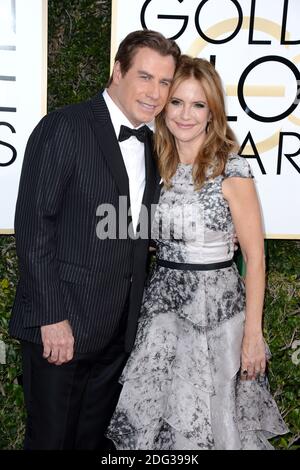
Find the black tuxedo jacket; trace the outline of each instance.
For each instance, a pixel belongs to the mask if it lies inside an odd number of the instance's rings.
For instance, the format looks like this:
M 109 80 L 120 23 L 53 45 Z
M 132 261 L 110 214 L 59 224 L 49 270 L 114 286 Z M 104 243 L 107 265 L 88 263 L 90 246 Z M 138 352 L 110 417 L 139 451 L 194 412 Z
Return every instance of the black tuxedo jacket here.
M 119 146 L 104 99 L 101 94 L 89 101 L 63 108 L 44 117 L 34 130 L 27 144 L 21 176 L 15 219 L 16 244 L 19 261 L 20 278 L 10 323 L 10 332 L 13 337 L 34 342 L 41 342 L 40 326 L 68 319 L 72 327 L 75 340 L 75 350 L 81 352 L 99 351 L 107 345 L 115 333 L 128 303 L 128 317 L 125 339 L 126 351 L 130 351 L 134 341 L 145 279 L 148 250 L 148 239 L 102 239 L 97 238 L 96 229 L 99 218 L 96 214 L 99 204 L 110 204 L 116 208 L 117 230 L 119 213 L 119 196 L 126 196 L 129 209 L 129 181 Z M 143 203 L 147 208 L 158 200 L 159 179 L 152 153 L 152 137 L 150 131 L 145 147 L 146 181 Z

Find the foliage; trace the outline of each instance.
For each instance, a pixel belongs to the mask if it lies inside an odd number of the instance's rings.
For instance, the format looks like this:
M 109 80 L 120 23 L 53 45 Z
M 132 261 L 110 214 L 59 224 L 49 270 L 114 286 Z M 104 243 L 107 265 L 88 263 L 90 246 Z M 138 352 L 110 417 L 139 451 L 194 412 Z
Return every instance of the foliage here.
M 110 27 L 111 2 L 107 0 L 49 0 L 49 15 L 48 84 L 49 88 L 48 101 L 49 110 L 65 105 L 87 99 L 97 93 L 107 82 L 109 75 Z
M 269 370 L 269 377 L 271 388 L 277 403 L 290 429 L 290 433 L 280 438 L 275 438 L 273 443 L 276 447 L 285 449 L 290 448 L 300 447 L 300 249 L 300 243 L 295 241 L 283 241 L 276 240 L 267 242 L 269 246 L 268 280 L 265 305 L 265 335 L 272 353 L 272 358 Z
M 6 346 L 6 365 L 0 363 L 0 449 L 12 449 L 19 448 L 22 440 L 24 427 L 24 409 L 22 388 L 18 383 L 18 378 L 21 373 L 21 367 L 19 351 L 19 346 L 16 340 L 9 338 L 7 330 L 10 313 L 13 302 L 17 280 L 17 266 L 15 248 L 14 237 L 0 237 L 0 339 Z
M 106 82 L 109 75 L 110 19 L 111 2 L 107 0 L 49 0 L 48 106 L 50 110 L 66 104 L 83 100 L 95 94 Z M 290 434 L 272 440 L 277 449 L 294 449 L 300 434 L 300 408 L 299 401 L 300 379 L 300 344 L 296 343 L 300 338 L 300 249 L 300 242 L 284 240 L 269 240 L 268 245 L 268 281 L 265 306 L 265 335 L 272 352 L 272 358 L 269 368 L 269 377 L 271 389 L 290 429 Z M 17 383 L 21 368 L 18 342 L 8 337 L 7 326 L 14 297 L 17 279 L 17 268 L 14 237 L 0 237 L 0 338 L 6 345 L 6 365 L 0 365 L 0 449 L 17 449 L 22 447 L 24 424 L 24 406 L 21 386 Z

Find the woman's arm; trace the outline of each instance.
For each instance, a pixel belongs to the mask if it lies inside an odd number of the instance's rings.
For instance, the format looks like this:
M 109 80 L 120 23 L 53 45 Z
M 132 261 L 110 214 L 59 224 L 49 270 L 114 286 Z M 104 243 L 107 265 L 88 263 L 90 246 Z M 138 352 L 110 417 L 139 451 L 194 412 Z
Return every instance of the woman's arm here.
M 242 251 L 244 259 L 246 263 L 246 276 L 245 280 L 246 288 L 246 316 L 241 356 L 241 371 L 247 370 L 248 374 L 245 377 L 252 380 L 257 375 L 265 372 L 266 362 L 265 345 L 262 332 L 262 316 L 264 299 L 265 281 L 265 272 L 264 243 L 260 208 L 253 180 L 249 178 L 232 177 L 224 180 L 222 188 L 224 196 L 229 205 L 235 229 Z

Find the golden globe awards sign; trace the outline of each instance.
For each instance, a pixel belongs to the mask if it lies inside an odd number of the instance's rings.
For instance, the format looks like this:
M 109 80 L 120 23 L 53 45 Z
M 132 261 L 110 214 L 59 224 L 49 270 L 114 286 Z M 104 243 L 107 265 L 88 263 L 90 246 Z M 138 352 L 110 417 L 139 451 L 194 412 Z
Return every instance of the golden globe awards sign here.
M 0 0 L 0 233 L 13 233 L 14 214 L 20 173 L 26 143 L 32 130 L 40 119 L 46 112 L 47 18 L 47 0 Z
M 152 29 L 162 32 L 165 36 L 175 39 L 184 53 L 205 58 L 214 63 L 222 78 L 227 97 L 227 109 L 228 119 L 240 142 L 239 153 L 247 158 L 254 172 L 263 213 L 266 238 L 300 238 L 300 39 L 300 0 L 113 0 L 112 40 L 112 59 L 122 38 L 131 31 L 143 28 Z

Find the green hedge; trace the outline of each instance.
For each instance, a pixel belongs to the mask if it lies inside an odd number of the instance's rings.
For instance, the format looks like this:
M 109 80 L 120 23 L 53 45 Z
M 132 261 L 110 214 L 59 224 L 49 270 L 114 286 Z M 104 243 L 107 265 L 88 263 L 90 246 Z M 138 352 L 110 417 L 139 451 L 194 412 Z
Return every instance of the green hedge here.
M 14 237 L 0 237 L 0 339 L 6 346 L 6 365 L 0 364 L 0 449 L 10 449 L 19 448 L 23 437 L 24 425 L 24 409 L 22 388 L 18 383 L 18 378 L 21 373 L 21 368 L 18 343 L 9 337 L 7 331 L 8 322 L 14 297 L 17 280 L 17 262 L 16 258 Z
M 98 92 L 100 88 L 106 85 L 109 75 L 110 47 L 110 32 L 111 2 L 107 0 L 49 0 L 48 72 L 48 107 L 49 111 L 61 106 L 89 98 Z
M 272 392 L 291 432 L 282 438 L 274 439 L 274 445 L 279 448 L 300 448 L 300 316 L 300 241 L 273 240 L 268 242 L 268 278 L 265 302 L 265 336 L 272 353 L 272 358 L 269 373 L 269 378 Z
M 110 27 L 111 1 L 103 0 L 49 0 L 48 110 L 90 97 L 106 84 L 109 73 Z M 283 438 L 272 440 L 277 449 L 295 448 L 300 436 L 300 407 L 299 402 L 300 380 L 300 367 L 297 363 L 300 358 L 300 344 L 293 349 L 299 339 L 300 322 L 299 318 L 300 306 L 300 244 L 295 241 L 269 241 L 267 250 L 268 258 L 268 283 L 265 310 L 265 333 L 273 355 L 269 370 L 270 385 L 291 432 Z M 5 237 L 1 236 L 0 242 L 0 339 L 6 346 L 6 365 L 0 365 L 0 449 L 17 449 L 22 447 L 24 427 L 24 408 L 22 390 L 19 380 L 21 369 L 18 343 L 7 336 L 7 325 L 13 301 L 18 276 L 14 240 L 13 236 Z

